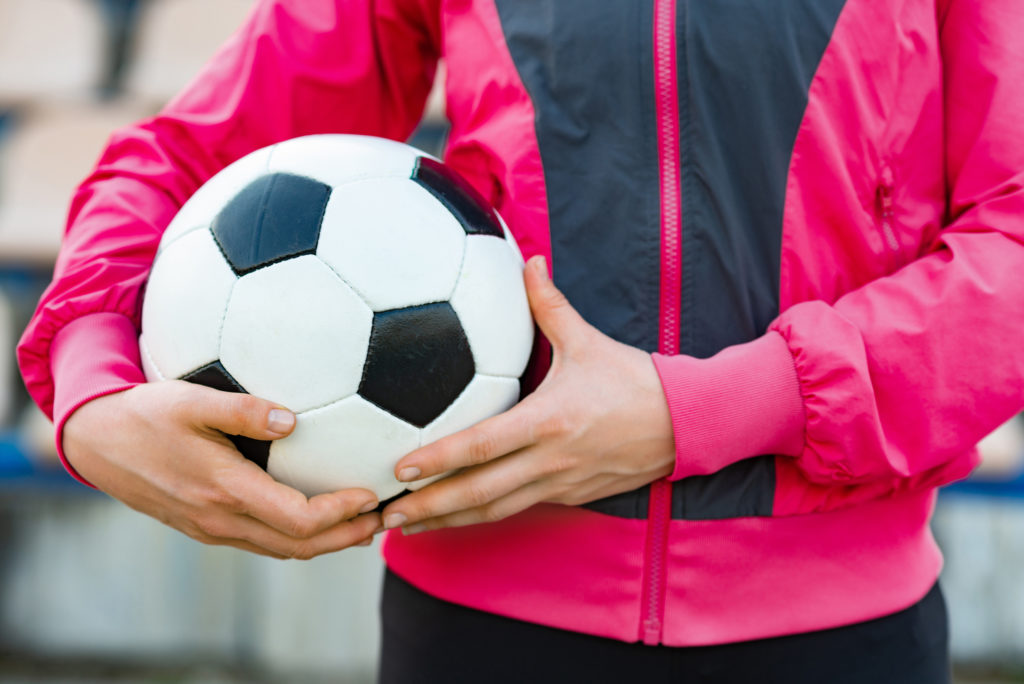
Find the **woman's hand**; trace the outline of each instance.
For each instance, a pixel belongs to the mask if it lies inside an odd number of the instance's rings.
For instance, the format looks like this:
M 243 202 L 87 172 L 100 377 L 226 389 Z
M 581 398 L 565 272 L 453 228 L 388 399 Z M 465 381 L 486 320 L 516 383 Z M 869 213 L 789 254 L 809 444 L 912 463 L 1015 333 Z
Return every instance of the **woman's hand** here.
M 412 452 L 399 462 L 394 472 L 401 481 L 412 481 L 459 468 L 466 469 L 389 504 L 383 514 L 386 527 L 403 527 L 406 533 L 499 520 L 541 502 L 577 505 L 640 487 L 673 472 L 675 457 L 672 424 L 661 384 L 649 353 L 614 341 L 585 322 L 550 281 L 543 258 L 536 257 L 528 263 L 524 276 L 533 317 L 553 346 L 553 362 L 549 373 L 536 391 L 508 411 Z
M 374 494 L 366 490 L 350 489 L 307 498 L 300 492 L 273 480 L 267 473 L 238 452 L 224 434 L 241 435 L 264 441 L 285 437 L 294 428 L 294 415 L 270 402 L 245 394 L 228 393 L 180 381 L 168 381 L 141 385 L 88 402 L 73 413 L 63 430 L 63 447 L 68 460 L 83 477 L 108 494 L 204 543 L 232 546 L 272 557 L 305 559 L 360 543 L 368 543 L 381 521 L 378 514 L 359 515 L 378 506 Z

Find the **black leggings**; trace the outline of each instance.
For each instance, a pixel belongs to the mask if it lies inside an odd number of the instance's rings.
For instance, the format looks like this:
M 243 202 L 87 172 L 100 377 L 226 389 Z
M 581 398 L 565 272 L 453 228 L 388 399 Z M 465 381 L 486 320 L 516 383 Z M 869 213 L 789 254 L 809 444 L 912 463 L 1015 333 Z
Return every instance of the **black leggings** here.
M 946 605 L 937 584 L 920 603 L 893 615 L 850 626 L 805 634 L 716 646 L 678 648 L 628 643 L 540 626 L 447 603 L 423 593 L 388 571 L 385 576 L 382 604 L 383 633 L 380 678 L 381 684 L 529 684 L 591 682 L 668 682 L 710 684 L 950 684 Z

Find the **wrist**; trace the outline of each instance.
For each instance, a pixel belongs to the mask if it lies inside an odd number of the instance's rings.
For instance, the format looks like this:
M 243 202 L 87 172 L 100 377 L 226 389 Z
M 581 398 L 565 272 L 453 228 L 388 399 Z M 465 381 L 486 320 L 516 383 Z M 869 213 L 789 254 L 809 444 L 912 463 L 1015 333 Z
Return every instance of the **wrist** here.
M 742 459 L 764 454 L 798 455 L 803 448 L 804 412 L 799 383 L 788 346 L 779 334 L 770 332 L 752 342 L 727 348 L 709 359 L 699 359 L 683 355 L 674 356 L 652 355 L 663 388 L 671 419 L 674 438 L 676 463 L 670 479 L 710 474 Z
M 64 433 L 68 419 L 85 404 L 104 396 L 125 390 L 145 382 L 139 357 L 136 329 L 130 319 L 120 314 L 97 313 L 77 318 L 59 331 L 52 344 L 50 360 L 55 385 L 54 416 L 56 447 L 62 463 L 71 475 L 82 483 L 92 486 L 69 462 L 64 449 Z

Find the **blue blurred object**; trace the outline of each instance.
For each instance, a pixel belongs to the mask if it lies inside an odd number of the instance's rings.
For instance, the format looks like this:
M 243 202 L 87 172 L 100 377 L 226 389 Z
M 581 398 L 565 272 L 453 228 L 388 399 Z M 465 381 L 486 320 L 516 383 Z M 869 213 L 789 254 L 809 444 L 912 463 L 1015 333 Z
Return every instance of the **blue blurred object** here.
M 13 127 L 15 116 L 15 111 L 12 109 L 0 109 L 0 144 L 3 140 Z
M 942 491 L 943 495 L 961 495 L 982 496 L 1000 498 L 1014 498 L 1024 500 L 1024 472 L 1015 478 L 1006 480 L 985 479 L 977 478 L 958 482 L 946 487 Z
M 32 474 L 34 467 L 19 446 L 16 433 L 11 432 L 0 434 L 0 477 L 6 478 L 27 476 Z
M 16 432 L 8 430 L 0 432 L 0 492 L 12 489 L 24 490 L 29 489 L 65 489 L 79 493 L 93 491 L 77 482 L 60 467 L 42 467 L 32 460 Z

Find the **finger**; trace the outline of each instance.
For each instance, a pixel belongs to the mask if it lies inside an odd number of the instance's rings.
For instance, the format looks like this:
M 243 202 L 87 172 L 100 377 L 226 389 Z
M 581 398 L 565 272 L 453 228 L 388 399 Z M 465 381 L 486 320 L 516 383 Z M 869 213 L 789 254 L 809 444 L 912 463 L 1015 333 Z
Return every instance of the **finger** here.
M 188 519 L 179 522 L 172 519 L 165 519 L 161 521 L 176 529 L 192 539 L 205 545 L 220 546 L 226 546 L 277 559 L 286 559 L 286 556 L 244 539 L 220 536 L 206 532 L 203 528 L 216 529 L 215 523 L 201 523 Z
M 407 526 L 401 530 L 405 536 L 433 530 L 492 522 L 496 522 L 521 512 L 547 499 L 545 495 L 551 486 L 550 483 L 531 482 L 483 506 L 459 511 L 445 515 L 427 519 Z
M 380 514 L 372 513 L 339 524 L 300 544 L 295 550 L 291 557 L 298 559 L 307 560 L 321 555 L 338 551 L 355 545 L 367 538 L 372 538 L 374 534 L 381 526 Z
M 375 493 L 362 489 L 348 489 L 317 495 L 309 499 L 299 491 L 276 481 L 256 465 L 241 460 L 223 486 L 230 492 L 230 508 L 237 512 L 245 514 L 290 537 L 301 539 L 309 538 L 342 522 L 371 511 L 379 505 Z
M 590 327 L 572 306 L 564 295 L 554 284 L 548 274 L 546 260 L 540 256 L 535 256 L 529 260 L 524 271 L 524 280 L 531 312 L 539 328 L 555 349 L 571 346 L 580 332 Z
M 461 472 L 416 492 L 404 496 L 383 510 L 385 527 L 389 528 L 408 525 L 425 520 L 463 511 L 487 506 L 493 502 L 530 483 L 546 479 L 550 469 L 547 465 L 543 450 L 534 448 L 518 452 L 508 458 L 501 459 L 473 469 Z
M 291 433 L 295 425 L 295 415 L 287 409 L 270 401 L 245 393 L 225 392 L 198 385 L 192 385 L 183 407 L 187 419 L 198 428 L 211 428 L 229 435 L 238 435 L 260 440 L 279 439 Z
M 200 529 L 201 535 L 196 537 L 206 543 L 231 546 L 278 558 L 291 558 L 305 560 L 357 544 L 373 533 L 380 523 L 379 515 L 371 514 L 352 521 L 342 523 L 309 539 L 296 539 L 283 534 L 251 518 L 243 516 L 220 516 L 204 523 Z
M 529 398 L 507 411 L 482 421 L 471 427 L 443 438 L 418 449 L 403 457 L 396 465 L 394 472 L 399 481 L 410 482 L 458 469 L 485 463 L 534 443 L 537 423 L 532 406 L 532 402 Z
M 403 534 L 409 535 L 432 530 L 498 521 L 516 514 L 538 503 L 556 503 L 565 505 L 578 506 L 591 501 L 638 488 L 650 482 L 650 478 L 643 476 L 623 479 L 617 475 L 602 473 L 566 488 L 550 480 L 531 482 L 485 505 L 411 523 L 402 528 Z
M 259 555 L 276 559 L 281 561 L 289 557 L 273 552 L 259 546 L 243 540 L 237 539 L 232 539 L 216 538 L 205 535 L 193 535 L 192 538 L 201 543 L 209 545 L 224 546 L 235 548 Z

